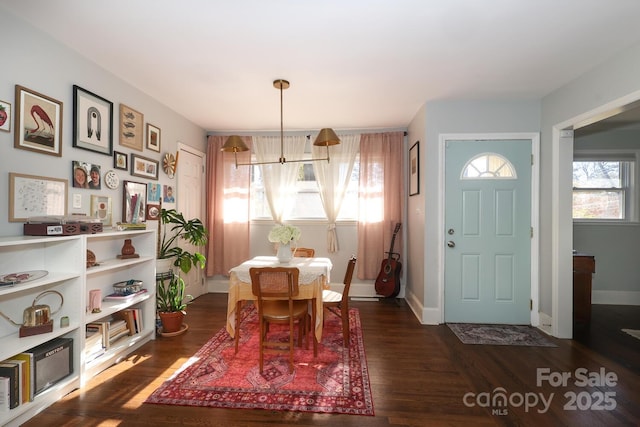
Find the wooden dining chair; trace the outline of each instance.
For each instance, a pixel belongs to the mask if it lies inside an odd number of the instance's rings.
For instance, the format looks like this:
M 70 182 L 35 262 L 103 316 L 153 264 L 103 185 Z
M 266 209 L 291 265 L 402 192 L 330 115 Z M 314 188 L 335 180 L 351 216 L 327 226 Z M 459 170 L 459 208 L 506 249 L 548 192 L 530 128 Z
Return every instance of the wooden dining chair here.
M 301 345 L 303 336 L 307 336 L 306 343 L 308 349 L 307 319 L 308 315 L 308 300 L 299 300 L 293 299 L 299 293 L 299 269 L 294 267 L 255 267 L 249 269 L 252 286 L 252 292 L 257 298 L 260 340 L 259 359 L 260 372 L 263 373 L 264 353 L 289 354 L 289 372 L 293 373 L 294 337 L 294 322 L 298 322 L 298 345 Z M 268 326 L 271 323 L 289 324 L 289 338 L 287 342 L 267 340 Z
M 314 257 L 315 255 L 315 250 L 312 248 L 297 247 L 299 248 L 292 248 L 293 256 L 296 257 Z
M 344 347 L 348 347 L 350 338 L 349 327 L 349 306 L 348 302 L 349 298 L 349 292 L 356 261 L 356 257 L 352 256 L 348 262 L 343 282 L 344 284 L 344 288 L 342 293 L 330 290 L 323 290 L 323 308 L 341 318 L 342 323 Z

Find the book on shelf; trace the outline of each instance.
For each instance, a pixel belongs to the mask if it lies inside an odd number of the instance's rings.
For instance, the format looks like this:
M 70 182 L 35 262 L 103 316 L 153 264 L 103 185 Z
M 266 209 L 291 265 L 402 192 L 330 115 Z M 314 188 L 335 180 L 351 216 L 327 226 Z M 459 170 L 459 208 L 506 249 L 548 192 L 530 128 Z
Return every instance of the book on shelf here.
M 91 322 L 86 325 L 87 329 L 92 331 L 97 330 L 101 337 L 102 345 L 105 349 L 109 348 L 109 321 L 99 321 L 97 322 Z
M 27 388 L 26 393 L 28 397 L 28 401 L 33 401 L 35 392 L 35 367 L 34 358 L 32 353 L 24 352 L 26 353 L 21 353 L 14 356 L 11 359 L 23 360 L 25 363 L 24 367 L 24 371 L 26 374 L 26 386 Z
M 13 409 L 20 405 L 20 380 L 19 368 L 18 364 L 4 361 L 0 363 L 0 377 L 6 377 L 10 379 L 9 386 L 9 408 Z
M 101 331 L 97 328 L 88 325 L 86 326 L 85 351 L 85 359 L 87 363 L 88 363 L 96 359 L 105 353 L 106 351 L 103 345 L 102 335 Z
M 10 410 L 10 378 L 6 377 L 0 377 L 0 412 L 6 412 Z
M 19 370 L 19 377 L 20 391 L 19 395 L 20 401 L 20 405 L 28 402 L 30 398 L 29 393 L 29 386 L 30 376 L 27 370 L 26 361 L 21 359 L 13 358 L 5 360 L 10 363 L 17 363 Z
M 122 338 L 129 336 L 129 331 L 127 330 L 123 330 L 123 331 L 110 337 L 110 343 L 108 344 L 112 345 L 116 342 Z
M 109 337 L 111 338 L 116 335 L 120 334 L 121 332 L 126 331 L 128 332 L 128 328 L 125 320 L 121 319 L 114 319 L 109 322 Z
M 136 329 L 136 332 L 139 333 L 144 330 L 143 329 L 142 316 L 141 309 L 135 308 L 137 309 L 133 309 L 134 321 Z
M 146 230 L 146 223 L 126 223 L 118 222 L 116 225 L 116 230 L 120 231 L 133 230 Z
M 125 309 L 118 312 L 114 313 L 114 317 L 122 319 L 126 322 L 127 327 L 129 331 L 129 335 L 134 335 L 138 332 L 136 327 L 134 315 L 134 309 Z
M 133 293 L 125 295 L 114 293 L 108 295 L 103 298 L 103 300 L 108 301 L 126 301 L 131 299 L 137 296 L 145 294 L 147 291 L 147 289 L 141 289 L 140 291 Z

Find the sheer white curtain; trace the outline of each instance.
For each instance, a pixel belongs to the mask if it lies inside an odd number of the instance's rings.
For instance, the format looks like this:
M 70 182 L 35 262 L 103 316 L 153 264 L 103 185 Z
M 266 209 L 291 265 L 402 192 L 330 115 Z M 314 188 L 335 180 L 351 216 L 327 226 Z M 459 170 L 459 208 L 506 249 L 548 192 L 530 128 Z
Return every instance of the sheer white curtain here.
M 260 165 L 265 187 L 265 193 L 274 221 L 279 224 L 283 222 L 283 217 L 295 201 L 296 183 L 300 163 L 275 164 Z M 258 162 L 271 161 L 276 161 L 280 158 L 281 146 L 280 136 L 254 136 L 253 141 L 253 148 Z M 283 152 L 286 159 L 294 160 L 303 159 L 306 136 L 283 136 Z
M 336 229 L 336 220 L 349 184 L 360 142 L 360 134 L 350 134 L 348 135 L 338 135 L 342 143 L 330 147 L 330 162 L 322 161 L 313 162 L 314 173 L 319 187 L 323 207 L 328 219 L 327 248 L 330 254 L 339 250 Z M 326 157 L 326 147 L 313 146 L 312 152 L 314 158 Z

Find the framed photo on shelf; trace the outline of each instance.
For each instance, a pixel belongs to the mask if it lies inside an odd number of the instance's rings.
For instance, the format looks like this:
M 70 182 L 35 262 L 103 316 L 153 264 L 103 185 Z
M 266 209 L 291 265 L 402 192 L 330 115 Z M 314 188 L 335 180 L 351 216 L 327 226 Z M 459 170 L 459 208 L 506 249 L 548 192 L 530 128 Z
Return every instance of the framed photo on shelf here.
M 113 154 L 114 160 L 113 166 L 115 169 L 128 170 L 128 154 L 126 153 L 119 152 L 114 150 Z
M 419 141 L 416 141 L 409 151 L 409 196 L 411 196 L 419 194 Z
M 104 227 L 112 227 L 112 200 L 110 196 L 91 195 L 91 215 L 96 218 L 100 219 Z
M 68 180 L 55 178 L 14 173 L 9 172 L 9 222 L 25 222 L 29 217 L 48 216 L 65 216 L 67 213 L 67 194 Z
M 156 152 L 160 152 L 161 142 L 161 129 L 151 124 L 147 123 L 146 127 L 147 133 L 147 139 L 146 148 Z
M 158 180 L 158 175 L 159 161 L 148 158 L 131 153 L 131 175 L 151 179 Z
M 76 85 L 73 85 L 73 147 L 81 148 L 107 155 L 111 155 L 113 150 L 113 103 L 91 92 Z
M 143 124 L 144 117 L 143 114 L 123 104 L 120 104 L 120 127 L 119 129 L 120 145 L 126 147 L 139 151 L 143 151 L 143 135 L 144 131 Z
M 12 111 L 11 107 L 11 103 L 4 101 L 0 100 L 0 131 L 10 132 L 11 130 Z
M 63 106 L 62 102 L 19 85 L 15 85 L 15 99 L 16 105 L 14 147 L 17 148 L 60 157 L 62 156 L 62 120 Z
M 146 221 L 146 204 L 147 196 L 146 192 L 147 188 L 146 184 L 132 181 L 124 181 L 123 188 L 122 215 L 122 222 L 127 223 L 141 223 Z

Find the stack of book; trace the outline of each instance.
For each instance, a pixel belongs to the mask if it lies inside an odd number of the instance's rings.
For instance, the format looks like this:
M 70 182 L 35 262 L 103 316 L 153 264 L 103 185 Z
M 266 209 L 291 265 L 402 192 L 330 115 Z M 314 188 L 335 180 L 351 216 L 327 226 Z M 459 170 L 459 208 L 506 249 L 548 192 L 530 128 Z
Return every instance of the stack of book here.
M 116 224 L 116 228 L 118 231 L 135 230 L 145 230 L 146 228 L 146 223 L 126 223 L 119 222 Z
M 143 330 L 142 321 L 142 314 L 141 309 L 135 308 L 121 310 L 113 315 L 115 317 L 124 320 L 129 331 L 129 335 L 135 335 Z
M 94 360 L 103 354 L 117 341 L 126 336 L 132 336 L 142 331 L 142 313 L 141 309 L 135 308 L 130 308 L 114 313 L 111 319 L 89 323 L 86 326 L 85 350 L 87 355 L 87 362 Z
M 7 360 L 0 362 L 0 411 L 7 411 L 28 402 L 33 401 L 35 392 L 35 366 L 33 353 L 20 353 Z
M 106 349 L 103 345 L 102 333 L 101 326 L 89 324 L 86 327 L 85 346 L 86 362 L 89 363 L 103 355 L 106 351 Z

